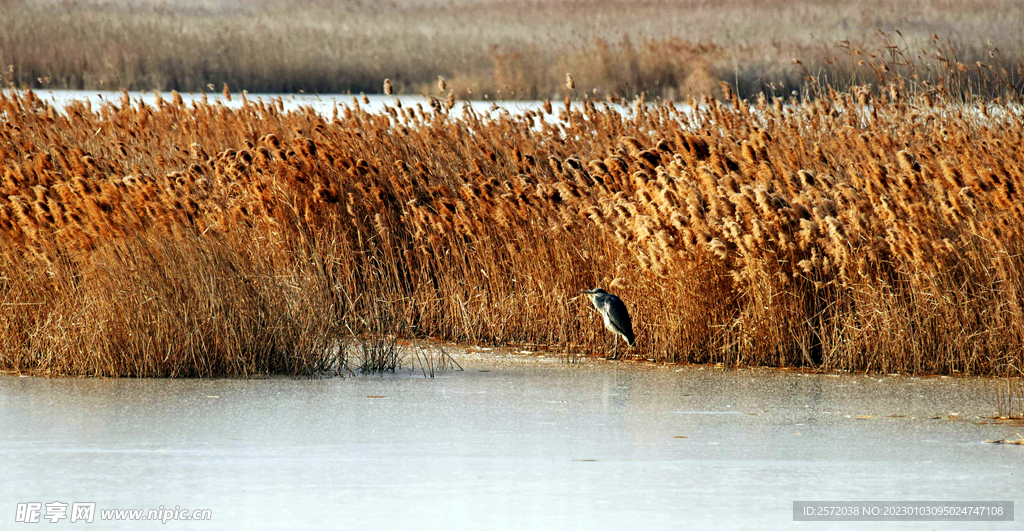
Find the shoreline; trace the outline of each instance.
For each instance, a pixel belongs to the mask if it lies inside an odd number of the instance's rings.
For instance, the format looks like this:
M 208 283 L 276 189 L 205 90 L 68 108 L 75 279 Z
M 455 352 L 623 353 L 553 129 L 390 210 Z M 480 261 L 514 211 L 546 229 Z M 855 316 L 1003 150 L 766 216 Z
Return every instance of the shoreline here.
M 174 380 L 208 380 L 337 379 L 399 376 L 422 377 L 423 369 L 412 356 L 412 349 L 450 355 L 462 368 L 435 369 L 437 374 L 453 373 L 462 370 L 479 370 L 531 368 L 561 368 L 567 370 L 593 370 L 600 371 L 625 369 L 637 372 L 669 372 L 741 374 L 746 373 L 751 376 L 802 376 L 844 379 L 851 378 L 923 380 L 998 381 L 1017 381 L 1021 378 L 979 375 L 908 374 L 816 369 L 812 367 L 781 367 L 750 365 L 736 366 L 714 363 L 707 364 L 662 361 L 634 357 L 612 360 L 598 354 L 574 357 L 575 361 L 569 361 L 574 354 L 556 352 L 550 349 L 532 350 L 516 347 L 493 347 L 461 344 L 429 339 L 401 340 L 398 345 L 406 352 L 401 358 L 404 364 L 394 371 L 360 373 L 341 376 L 333 369 L 312 375 L 258 374 L 247 376 L 232 376 L 194 377 L 49 375 L 0 369 L 0 376 L 57 379 Z

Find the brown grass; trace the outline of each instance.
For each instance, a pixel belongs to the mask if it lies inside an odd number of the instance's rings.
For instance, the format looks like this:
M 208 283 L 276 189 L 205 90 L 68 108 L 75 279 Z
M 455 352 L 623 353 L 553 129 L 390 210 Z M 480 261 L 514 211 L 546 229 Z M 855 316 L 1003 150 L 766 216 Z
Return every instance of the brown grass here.
M 209 85 L 259 92 L 378 93 L 385 78 L 392 79 L 396 93 L 433 93 L 437 76 L 442 74 L 457 98 L 552 99 L 612 94 L 632 98 L 645 91 L 649 98 L 681 99 L 717 90 L 718 81 L 728 81 L 743 98 L 763 91 L 785 97 L 803 89 L 806 74 L 838 88 L 870 83 L 886 86 L 884 65 L 903 71 L 906 63 L 918 65 L 916 73 L 899 72 L 904 78 L 939 83 L 936 68 L 963 67 L 962 77 L 973 81 L 973 90 L 994 93 L 1004 89 L 977 61 L 989 66 L 1019 90 L 1024 53 L 1019 36 L 1024 7 L 1020 2 L 950 2 L 934 0 L 836 2 L 795 0 L 707 2 L 527 0 L 485 0 L 396 2 L 385 7 L 373 2 L 191 0 L 183 2 L 73 0 L 58 2 L 15 0 L 0 2 L 0 67 L 14 66 L 13 81 L 20 87 L 202 91 Z M 576 89 L 568 89 L 562 80 L 568 71 L 574 76 Z
M 338 367 L 339 346 L 352 337 L 428 336 L 475 343 L 544 344 L 576 352 L 599 350 L 605 338 L 578 289 L 610 285 L 631 307 L 639 344 L 630 354 L 667 361 L 912 373 L 1019 375 L 1024 364 L 1021 259 L 1024 241 L 1024 168 L 1016 154 L 1024 134 L 1019 112 L 1001 104 L 959 104 L 956 96 L 938 91 L 910 98 L 905 83 L 882 90 L 821 91 L 817 100 L 705 100 L 695 111 L 636 100 L 629 114 L 592 100 L 517 115 L 482 115 L 442 101 L 369 113 L 356 102 L 330 119 L 307 110 L 284 113 L 279 102 L 246 102 L 237 110 L 202 102 L 186 107 L 175 94 L 152 107 L 127 99 L 98 106 L 78 102 L 59 112 L 28 91 L 4 91 L 0 104 L 0 368 L 45 374 L 188 376 L 309 373 Z

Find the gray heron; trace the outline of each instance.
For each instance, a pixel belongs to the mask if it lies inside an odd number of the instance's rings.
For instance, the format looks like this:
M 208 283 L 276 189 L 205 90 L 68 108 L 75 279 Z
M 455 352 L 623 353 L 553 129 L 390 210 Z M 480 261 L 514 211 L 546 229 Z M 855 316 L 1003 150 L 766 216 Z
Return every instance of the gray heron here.
M 605 328 L 613 333 L 614 351 L 612 359 L 618 359 L 617 352 L 617 340 L 614 336 L 620 336 L 631 348 L 635 342 L 635 337 L 632 327 L 631 319 L 624 303 L 615 295 L 611 294 L 600 288 L 593 289 L 580 291 L 588 296 L 595 310 L 602 315 Z

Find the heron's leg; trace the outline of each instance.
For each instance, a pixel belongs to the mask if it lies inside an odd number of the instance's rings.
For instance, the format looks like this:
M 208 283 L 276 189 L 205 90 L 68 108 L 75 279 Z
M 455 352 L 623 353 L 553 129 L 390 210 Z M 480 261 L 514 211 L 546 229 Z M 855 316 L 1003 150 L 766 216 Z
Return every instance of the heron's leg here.
M 616 359 L 618 359 L 617 351 L 618 339 L 613 333 L 614 350 L 612 359 L 618 360 Z

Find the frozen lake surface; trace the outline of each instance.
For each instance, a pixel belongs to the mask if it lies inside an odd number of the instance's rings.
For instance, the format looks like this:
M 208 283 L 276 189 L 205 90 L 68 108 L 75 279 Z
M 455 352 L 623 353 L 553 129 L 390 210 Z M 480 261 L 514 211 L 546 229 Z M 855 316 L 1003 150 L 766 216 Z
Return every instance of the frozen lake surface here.
M 267 104 L 280 100 L 285 111 L 292 111 L 309 107 L 321 115 L 330 116 L 335 108 L 353 107 L 357 104 L 365 110 L 372 112 L 382 112 L 385 106 L 395 107 L 399 104 L 412 107 L 419 105 L 426 111 L 430 111 L 430 98 L 418 95 L 406 95 L 396 96 L 374 95 L 364 95 L 338 94 L 250 94 L 245 97 L 252 103 L 263 102 Z M 53 104 L 60 110 L 73 101 L 88 101 L 95 105 L 110 102 L 119 103 L 123 94 L 119 91 L 56 90 L 38 89 L 34 92 L 42 100 Z M 507 111 L 511 114 L 518 114 L 528 110 L 539 110 L 544 103 L 539 101 L 502 100 L 491 101 L 483 100 L 466 101 L 458 100 L 453 110 L 460 113 L 466 104 L 479 113 Z M 230 102 L 219 92 L 204 93 L 180 93 L 186 106 L 206 100 L 210 105 L 223 105 L 230 108 L 240 108 L 243 104 L 242 93 L 233 93 Z M 152 107 L 157 103 L 157 93 L 153 91 L 129 91 L 128 95 L 134 104 L 141 101 Z M 169 102 L 173 99 L 171 92 L 160 92 L 160 97 Z M 564 108 L 564 103 L 553 100 L 553 109 Z M 628 107 L 616 106 L 619 110 L 628 111 Z M 443 102 L 444 96 L 436 98 Z
M 0 497 L 6 505 L 0 528 L 12 528 L 17 502 L 96 502 L 96 520 L 88 529 L 610 529 L 1019 529 L 1018 522 L 792 522 L 793 500 L 1017 500 L 1024 500 L 1024 447 L 983 443 L 988 439 L 1013 437 L 1024 428 L 987 421 L 996 408 L 992 381 L 975 379 L 802 375 L 794 372 L 761 370 L 726 371 L 705 367 L 681 367 L 590 361 L 570 366 L 554 358 L 461 352 L 457 357 L 466 370 L 445 372 L 430 380 L 418 374 L 319 379 L 211 380 L 154 380 L 0 377 Z M 211 521 L 128 522 L 98 521 L 102 509 L 154 509 L 160 506 L 211 510 Z

